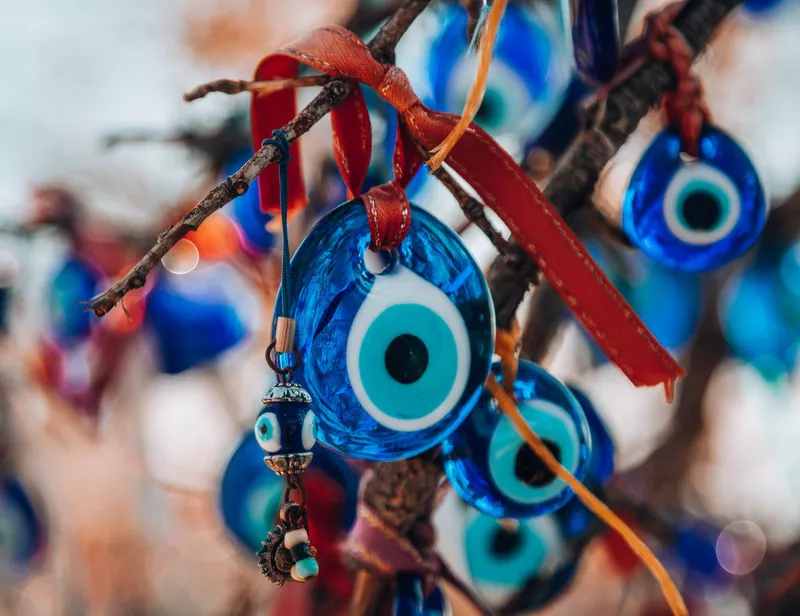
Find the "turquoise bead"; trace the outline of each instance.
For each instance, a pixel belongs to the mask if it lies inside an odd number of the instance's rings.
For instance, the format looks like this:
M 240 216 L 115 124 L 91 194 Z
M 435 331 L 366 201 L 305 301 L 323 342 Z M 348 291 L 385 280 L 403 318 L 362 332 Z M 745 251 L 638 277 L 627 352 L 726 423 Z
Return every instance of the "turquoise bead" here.
M 319 565 L 315 558 L 309 557 L 300 561 L 295 564 L 297 574 L 301 579 L 306 580 L 316 576 L 319 574 Z

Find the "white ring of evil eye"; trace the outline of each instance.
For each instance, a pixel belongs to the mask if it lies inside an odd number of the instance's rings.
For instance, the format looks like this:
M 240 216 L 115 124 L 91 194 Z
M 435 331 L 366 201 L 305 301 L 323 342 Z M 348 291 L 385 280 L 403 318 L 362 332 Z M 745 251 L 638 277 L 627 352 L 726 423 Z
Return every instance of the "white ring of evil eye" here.
M 468 330 L 461 314 L 446 294 L 438 288 L 410 270 L 398 264 L 390 272 L 376 276 L 372 288 L 358 311 L 348 334 L 346 357 L 348 377 L 357 399 L 366 412 L 383 426 L 398 432 L 413 432 L 428 428 L 446 416 L 460 400 L 468 380 L 471 361 L 471 352 Z M 455 348 L 456 364 L 451 387 L 446 395 L 436 408 L 423 416 L 411 419 L 402 419 L 383 412 L 370 398 L 360 373 L 360 360 L 361 346 L 370 327 L 387 307 L 410 304 L 429 309 L 444 321 L 452 337 Z M 409 404 L 414 405 L 413 395 L 409 395 Z
M 301 436 L 303 448 L 307 451 L 312 449 L 317 440 L 317 424 L 315 415 L 313 411 L 308 411 L 303 421 L 302 432 Z
M 516 458 L 521 448 L 527 446 L 508 417 L 503 416 L 493 432 L 488 451 L 489 458 L 488 465 L 492 480 L 499 491 L 512 501 L 523 504 L 541 503 L 556 497 L 567 486 L 561 479 L 555 478 L 546 485 L 539 487 L 530 486 L 517 477 L 515 469 Z M 580 443 L 578 431 L 571 416 L 557 404 L 546 400 L 537 399 L 520 403 L 519 409 L 528 425 L 544 440 L 550 440 L 559 446 L 561 458 L 560 462 L 569 472 L 574 473 L 580 461 Z
M 259 416 L 254 427 L 255 436 L 261 449 L 268 453 L 275 453 L 281 449 L 281 430 L 276 414 L 271 412 L 266 412 Z
M 663 212 L 666 225 L 676 238 L 687 244 L 702 246 L 712 244 L 726 237 L 737 225 L 741 212 L 741 200 L 737 189 L 729 177 L 717 169 L 701 162 L 694 162 L 680 168 L 672 178 L 665 192 L 663 202 Z M 722 224 L 710 231 L 690 229 L 684 222 L 680 211 L 682 191 L 692 184 L 708 187 L 718 196 L 723 198 L 727 204 Z

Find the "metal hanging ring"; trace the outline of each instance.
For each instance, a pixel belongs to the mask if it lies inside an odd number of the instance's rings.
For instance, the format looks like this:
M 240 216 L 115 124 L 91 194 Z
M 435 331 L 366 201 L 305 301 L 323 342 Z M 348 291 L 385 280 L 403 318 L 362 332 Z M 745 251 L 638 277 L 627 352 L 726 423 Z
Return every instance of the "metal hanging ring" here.
M 300 365 L 302 356 L 299 348 L 295 345 L 293 352 L 295 356 L 295 363 L 284 368 L 280 368 L 275 361 L 272 356 L 277 342 L 273 340 L 266 349 L 265 356 L 266 361 L 270 368 L 277 374 L 286 377 L 290 377 L 293 373 Z

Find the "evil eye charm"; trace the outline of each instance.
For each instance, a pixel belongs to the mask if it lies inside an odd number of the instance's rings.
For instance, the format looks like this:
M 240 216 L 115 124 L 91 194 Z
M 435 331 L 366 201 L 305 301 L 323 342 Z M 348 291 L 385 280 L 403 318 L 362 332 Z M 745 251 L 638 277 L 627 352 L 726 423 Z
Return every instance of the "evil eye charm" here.
M 734 277 L 723 292 L 720 302 L 720 319 L 724 334 L 734 354 L 743 361 L 751 365 L 767 380 L 780 380 L 795 368 L 800 347 L 800 249 L 796 246 L 786 248 L 775 245 L 767 245 L 760 249 L 753 263 Z
M 308 468 L 313 455 L 310 451 L 317 442 L 317 422 L 315 414 L 310 407 L 312 400 L 310 395 L 301 387 L 294 383 L 279 383 L 271 388 L 263 399 L 263 407 L 255 423 L 254 432 L 257 443 L 266 454 L 265 462 L 277 475 L 296 475 Z
M 225 526 L 244 552 L 250 555 L 260 549 L 265 531 L 276 523 L 283 500 L 286 482 L 263 464 L 263 451 L 249 430 L 240 440 L 224 471 L 219 492 L 219 506 Z M 303 474 L 303 483 L 306 495 L 305 501 L 310 531 L 316 543 L 335 544 L 354 522 L 357 502 L 358 474 L 343 459 L 326 449 L 317 448 L 310 466 Z M 325 559 L 329 554 L 323 551 L 317 559 Z
M 570 386 L 569 389 L 578 402 L 587 420 L 591 437 L 591 453 L 584 483 L 595 495 L 601 495 L 605 484 L 614 473 L 614 456 L 615 448 L 607 427 L 589 399 L 582 391 Z M 585 507 L 577 497 L 573 496 L 558 512 L 559 519 L 565 530 L 569 536 L 586 538 L 600 528 L 599 522 L 595 515 Z
M 43 552 L 46 537 L 43 523 L 26 489 L 15 477 L 3 476 L 0 480 L 0 575 L 22 576 L 29 572 Z
M 490 367 L 494 336 L 494 314 L 489 292 L 481 271 L 456 234 L 431 215 L 412 204 L 408 236 L 377 268 L 378 255 L 368 251 L 370 232 L 367 211 L 360 199 L 340 206 L 319 223 L 300 246 L 292 262 L 292 287 L 296 290 L 290 310 L 299 324 L 296 341 L 303 360 L 295 374 L 314 398 L 321 442 L 348 457 L 376 461 L 404 459 L 432 448 L 457 427 L 477 400 Z
M 435 518 L 438 539 L 437 550 L 456 576 L 461 578 L 474 589 L 485 605 L 498 614 L 526 614 L 543 608 L 553 601 L 567 589 L 574 577 L 584 543 L 576 541 L 566 533 L 559 516 L 554 514 L 522 520 L 498 520 L 466 505 L 452 493 L 445 500 Z
M 190 275 L 182 276 L 162 272 L 149 294 L 145 314 L 145 325 L 153 337 L 158 357 L 158 365 L 162 372 L 169 374 L 179 374 L 203 364 L 210 363 L 245 340 L 250 331 L 241 313 L 239 289 L 233 285 L 228 266 L 222 263 L 193 271 Z
M 397 574 L 395 599 L 391 616 L 452 616 L 452 611 L 449 604 L 441 590 L 437 586 L 426 596 L 424 592 L 424 581 L 421 576 L 408 573 Z
M 696 330 L 701 312 L 703 298 L 700 275 L 667 268 L 651 260 L 638 251 L 618 250 L 591 239 L 585 243 L 591 255 L 656 338 L 668 350 L 678 352 L 685 348 Z M 586 339 L 595 351 L 599 363 L 605 362 L 605 356 L 587 334 Z
M 224 210 L 235 223 L 241 244 L 246 251 L 252 254 L 269 254 L 273 249 L 275 239 L 273 233 L 266 227 L 273 217 L 269 214 L 261 211 L 258 188 L 255 182 L 245 194 L 235 198 L 229 207 Z M 223 174 L 227 177 L 232 175 L 240 169 L 253 155 L 252 150 L 246 149 L 233 156 L 225 163 Z
M 572 39 L 577 71 L 588 83 L 601 84 L 608 83 L 616 73 L 620 50 L 620 41 L 618 7 L 617 0 L 570 0 L 571 11 Z
M 676 128 L 670 127 L 659 134 L 644 154 L 634 172 L 624 198 L 622 214 L 623 227 L 631 242 L 652 259 L 668 267 L 690 271 L 705 271 L 717 269 L 746 252 L 758 238 L 765 224 L 767 205 L 765 193 L 757 172 L 748 156 L 736 142 L 717 128 L 705 125 L 700 138 L 698 159 L 687 163 L 682 157 L 680 136 Z
M 777 8 L 790 3 L 785 0 L 744 0 L 742 7 L 748 14 L 756 16 L 769 15 L 776 11 Z
M 506 8 L 498 34 L 484 98 L 474 121 L 495 137 L 514 136 L 514 140 L 523 143 L 536 137 L 549 123 L 558 110 L 570 78 L 570 63 L 567 49 L 555 23 L 550 23 L 542 10 L 534 11 L 520 4 L 510 3 Z M 430 47 L 428 71 L 432 100 L 425 101 L 435 109 L 459 114 L 475 77 L 476 55 L 468 53 L 469 43 L 466 33 L 468 16 L 463 7 L 450 6 L 443 10 L 439 36 Z
M 526 518 L 550 513 L 562 507 L 574 493 L 545 466 L 527 445 L 510 420 L 501 413 L 491 395 L 485 392 L 469 416 L 459 428 L 442 443 L 445 471 L 453 487 L 464 500 L 486 514 L 500 518 Z M 566 387 L 539 366 L 529 362 L 520 362 L 514 389 L 521 413 L 528 424 L 565 468 L 580 480 L 586 476 L 591 452 L 591 438 L 587 421 L 578 401 Z M 493 373 L 501 380 L 500 364 L 494 364 Z
M 73 256 L 66 260 L 53 280 L 50 290 L 49 304 L 50 312 L 50 327 L 54 340 L 62 345 L 70 347 L 88 338 L 96 321 L 91 312 L 79 303 L 95 296 L 103 278 L 102 273 L 91 263 Z

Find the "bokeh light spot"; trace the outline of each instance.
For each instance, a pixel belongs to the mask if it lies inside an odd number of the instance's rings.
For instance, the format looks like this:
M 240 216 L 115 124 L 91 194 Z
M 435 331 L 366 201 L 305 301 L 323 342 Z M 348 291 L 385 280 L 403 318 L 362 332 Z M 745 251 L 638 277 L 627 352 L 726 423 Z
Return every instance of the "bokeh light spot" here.
M 170 272 L 178 275 L 187 274 L 193 271 L 197 266 L 199 262 L 199 250 L 193 242 L 182 238 L 162 259 L 163 266 Z
M 734 575 L 746 575 L 756 569 L 762 561 L 766 552 L 766 538 L 759 526 L 749 521 L 738 521 L 730 524 L 720 533 L 716 547 L 717 557 L 722 568 Z

